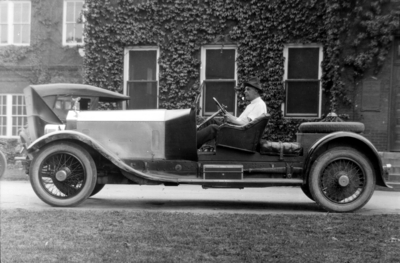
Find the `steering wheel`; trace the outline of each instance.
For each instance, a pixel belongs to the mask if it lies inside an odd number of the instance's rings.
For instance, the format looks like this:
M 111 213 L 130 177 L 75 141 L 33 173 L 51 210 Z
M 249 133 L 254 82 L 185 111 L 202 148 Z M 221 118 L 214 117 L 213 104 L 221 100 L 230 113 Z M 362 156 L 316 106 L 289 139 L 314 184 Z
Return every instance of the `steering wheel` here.
M 226 109 L 221 105 L 215 97 L 213 97 L 213 101 L 214 100 L 216 104 L 219 109 L 219 111 L 220 109 L 222 113 L 225 114 L 227 113 Z
M 213 99 L 217 105 L 218 109 L 219 107 L 218 111 L 213 114 L 209 117 L 203 122 L 201 124 L 197 125 L 197 129 L 198 129 L 204 124 L 212 119 L 216 116 L 220 114 L 221 113 L 225 115 L 227 113 L 226 109 L 222 106 L 223 105 L 219 103 L 215 97 L 213 97 Z

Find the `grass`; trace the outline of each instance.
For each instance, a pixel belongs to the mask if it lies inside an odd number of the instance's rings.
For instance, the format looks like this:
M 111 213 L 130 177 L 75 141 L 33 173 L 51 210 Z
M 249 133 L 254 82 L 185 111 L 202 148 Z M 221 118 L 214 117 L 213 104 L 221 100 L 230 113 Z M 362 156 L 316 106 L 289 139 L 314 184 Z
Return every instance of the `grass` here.
M 1 262 L 179 262 L 400 262 L 400 215 L 373 215 L 369 216 L 356 214 L 292 215 L 278 215 L 224 214 L 210 215 L 186 213 L 116 211 L 80 211 L 67 209 L 47 211 L 1 210 Z

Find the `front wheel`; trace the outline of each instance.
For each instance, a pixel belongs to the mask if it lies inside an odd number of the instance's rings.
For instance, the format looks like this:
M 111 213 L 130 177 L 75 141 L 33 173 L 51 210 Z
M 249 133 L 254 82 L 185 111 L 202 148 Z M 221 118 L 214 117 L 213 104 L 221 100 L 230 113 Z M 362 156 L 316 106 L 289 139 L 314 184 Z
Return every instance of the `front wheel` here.
M 82 147 L 74 143 L 53 143 L 40 150 L 38 154 L 34 159 L 30 169 L 30 179 L 33 189 L 39 198 L 46 203 L 55 206 L 65 207 L 70 206 L 75 206 L 86 200 L 93 191 L 95 187 L 97 179 L 97 172 L 95 164 L 90 154 Z
M 366 156 L 360 152 L 351 148 L 344 147 L 342 148 L 334 148 L 325 152 L 319 156 L 312 166 L 308 181 L 311 194 L 314 200 L 327 211 L 338 212 L 351 212 L 362 208 L 369 200 L 374 192 L 375 184 L 375 176 L 373 168 L 370 162 Z

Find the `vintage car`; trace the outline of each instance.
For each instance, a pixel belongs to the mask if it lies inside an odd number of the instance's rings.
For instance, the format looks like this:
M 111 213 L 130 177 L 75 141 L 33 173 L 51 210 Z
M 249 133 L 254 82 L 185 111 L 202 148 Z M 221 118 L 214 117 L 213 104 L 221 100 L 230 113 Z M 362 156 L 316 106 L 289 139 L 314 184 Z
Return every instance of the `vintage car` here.
M 376 185 L 387 187 L 384 179 L 385 169 L 374 145 L 360 134 L 364 128 L 363 123 L 349 122 L 330 123 L 326 122 L 302 123 L 295 143 L 265 141 L 260 139 L 269 120 L 269 115 L 261 116 L 245 126 L 235 126 L 223 124 L 215 141 L 215 151 L 198 151 L 196 145 L 196 110 L 190 109 L 168 110 L 78 110 L 79 98 L 97 97 L 106 101 L 118 102 L 129 100 L 126 96 L 91 86 L 75 84 L 28 85 L 24 90 L 28 117 L 28 128 L 20 134 L 27 154 L 26 167 L 33 189 L 39 198 L 48 204 L 62 207 L 75 206 L 97 193 L 107 184 L 129 184 L 177 186 L 181 184 L 199 185 L 205 188 L 231 188 L 285 186 L 298 186 L 310 198 L 327 211 L 340 212 L 354 211 L 364 206 L 372 196 Z M 56 110 L 59 98 L 71 98 L 75 105 L 69 104 L 67 116 L 64 121 Z M 216 101 L 219 110 L 212 117 L 226 110 Z M 51 95 L 56 99 L 45 98 Z

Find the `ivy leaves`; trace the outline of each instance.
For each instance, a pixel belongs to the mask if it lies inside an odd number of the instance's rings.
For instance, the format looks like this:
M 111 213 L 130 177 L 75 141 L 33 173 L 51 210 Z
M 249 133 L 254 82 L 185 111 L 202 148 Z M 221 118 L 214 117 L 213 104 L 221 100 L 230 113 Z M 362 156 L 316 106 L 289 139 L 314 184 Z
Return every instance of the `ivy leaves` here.
M 114 90 L 122 90 L 124 48 L 132 46 L 158 46 L 160 50 L 159 64 L 160 68 L 159 81 L 159 107 L 168 109 L 194 107 L 194 99 L 199 92 L 200 60 L 200 50 L 202 45 L 235 43 L 238 47 L 237 69 L 239 84 L 239 96 L 243 96 L 243 81 L 252 76 L 257 76 L 261 79 L 265 91 L 263 98 L 267 103 L 271 117 L 269 131 L 266 136 L 281 141 L 291 140 L 300 121 L 286 120 L 282 117 L 281 106 L 285 99 L 284 84 L 282 80 L 284 69 L 283 46 L 289 43 L 317 43 L 323 45 L 322 82 L 323 89 L 329 97 L 329 111 L 336 111 L 340 102 L 351 102 L 343 75 L 344 67 L 354 79 L 360 77 L 368 70 L 372 68 L 378 69 L 386 58 L 388 45 L 392 40 L 391 35 L 399 26 L 395 16 L 391 14 L 382 15 L 385 5 L 378 0 L 356 0 L 352 1 L 330 0 L 321 1 L 311 0 L 252 1 L 232 0 L 194 1 L 182 0 L 147 1 L 140 4 L 130 0 L 109 1 L 105 0 L 87 0 L 85 15 L 89 23 L 85 27 L 86 55 L 84 62 L 87 83 Z M 238 106 L 244 109 L 245 103 L 238 99 Z

